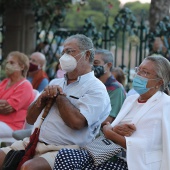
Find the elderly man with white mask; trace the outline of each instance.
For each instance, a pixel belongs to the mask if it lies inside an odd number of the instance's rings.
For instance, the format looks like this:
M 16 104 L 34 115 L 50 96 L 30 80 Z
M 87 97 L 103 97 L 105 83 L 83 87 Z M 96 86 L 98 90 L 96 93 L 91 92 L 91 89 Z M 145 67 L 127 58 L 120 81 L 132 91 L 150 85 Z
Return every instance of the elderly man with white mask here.
M 110 101 L 105 85 L 95 77 L 91 67 L 94 59 L 94 52 L 92 40 L 84 35 L 80 34 L 76 34 L 66 39 L 64 43 L 64 47 L 62 55 L 60 59 L 61 68 L 67 72 L 64 78 L 56 79 L 52 80 L 34 103 L 29 107 L 27 118 L 27 123 L 34 124 L 34 128 L 38 126 L 42 116 L 44 107 L 48 104 L 48 101 L 52 98 L 54 99 L 54 103 L 51 108 L 47 116 L 43 122 L 40 129 L 39 141 L 36 150 L 36 154 L 31 160 L 27 161 L 22 165 L 21 169 L 42 170 L 49 170 L 53 169 L 55 157 L 61 148 L 77 148 L 92 141 L 98 133 L 102 122 L 106 119 L 110 112 L 111 108 Z M 0 153 L 0 168 L 1 168 L 6 155 L 10 149 L 24 149 L 30 138 L 26 138 L 22 141 L 15 142 L 10 148 L 1 148 Z

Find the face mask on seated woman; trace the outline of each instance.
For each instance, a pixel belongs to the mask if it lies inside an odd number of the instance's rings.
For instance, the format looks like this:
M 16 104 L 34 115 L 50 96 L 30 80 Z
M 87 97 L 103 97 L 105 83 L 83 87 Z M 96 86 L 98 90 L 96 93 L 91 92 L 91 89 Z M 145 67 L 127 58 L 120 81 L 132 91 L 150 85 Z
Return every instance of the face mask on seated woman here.
M 134 89 L 137 93 L 141 95 L 149 91 L 150 89 L 155 88 L 155 86 L 153 87 L 148 88 L 146 87 L 148 82 L 148 80 L 156 80 L 160 78 L 150 79 L 137 75 L 134 76 L 136 77 L 134 77 L 132 85 Z
M 21 69 L 18 64 L 13 64 L 7 63 L 5 67 L 5 71 L 7 75 L 11 75 L 12 74 L 16 71 L 20 71 Z

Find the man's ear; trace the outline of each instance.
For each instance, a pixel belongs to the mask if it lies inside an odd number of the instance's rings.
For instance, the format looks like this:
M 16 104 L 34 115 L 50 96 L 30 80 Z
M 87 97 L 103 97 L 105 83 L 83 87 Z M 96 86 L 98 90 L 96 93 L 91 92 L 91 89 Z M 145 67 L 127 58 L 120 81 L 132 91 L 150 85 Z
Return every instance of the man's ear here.
M 40 64 L 38 64 L 38 69 L 42 69 L 44 67 Z
M 90 51 L 86 51 L 85 54 L 85 59 L 89 61 L 90 57 L 90 53 L 91 55 Z
M 113 63 L 107 63 L 107 64 L 109 68 L 109 70 L 111 70 L 112 64 Z

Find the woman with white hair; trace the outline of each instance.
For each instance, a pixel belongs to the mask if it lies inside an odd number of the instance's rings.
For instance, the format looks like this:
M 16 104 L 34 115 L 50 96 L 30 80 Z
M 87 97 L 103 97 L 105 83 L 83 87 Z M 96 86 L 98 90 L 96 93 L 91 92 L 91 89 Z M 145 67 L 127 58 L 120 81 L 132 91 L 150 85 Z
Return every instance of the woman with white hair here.
M 170 112 L 169 114 L 170 107 L 170 97 L 162 91 L 167 88 L 170 81 L 170 65 L 169 61 L 165 58 L 159 55 L 153 55 L 145 58 L 138 68 L 136 68 L 136 74 L 133 80 L 133 88 L 136 90 L 137 94 L 132 95 L 125 99 L 125 101 L 118 115 L 112 124 L 107 123 L 103 128 L 103 132 L 106 138 L 107 138 L 118 144 L 124 148 L 126 153 L 124 157 L 118 156 L 112 161 L 108 161 L 100 165 L 96 166 L 94 165 L 92 157 L 86 151 L 69 149 L 63 149 L 57 154 L 54 167 L 54 170 L 68 169 L 70 170 L 76 168 L 81 169 L 96 170 L 100 169 L 104 170 L 108 169 L 121 170 L 127 169 L 132 170 L 170 170 Z

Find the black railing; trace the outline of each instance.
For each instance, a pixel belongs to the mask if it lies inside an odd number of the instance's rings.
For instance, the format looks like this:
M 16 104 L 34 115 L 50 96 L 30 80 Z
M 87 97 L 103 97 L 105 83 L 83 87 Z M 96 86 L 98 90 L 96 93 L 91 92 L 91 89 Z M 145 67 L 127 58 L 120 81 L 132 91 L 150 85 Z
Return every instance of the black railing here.
M 60 25 L 64 20 L 65 13 L 63 16 L 61 12 L 61 14 L 50 18 L 43 22 L 43 19 L 37 12 L 35 17 L 37 25 L 37 46 L 35 50 L 41 51 L 46 55 L 47 59 L 47 72 L 51 78 L 53 78 L 52 69 L 51 65 L 55 62 L 58 62 L 61 53 L 63 41 L 69 36 L 77 33 L 81 33 L 86 35 L 90 37 L 93 41 L 96 48 L 104 48 L 112 51 L 114 55 L 115 63 L 115 67 L 120 66 L 127 74 L 127 84 L 131 82 L 130 74 L 132 69 L 137 66 L 141 63 L 144 57 L 153 52 L 162 53 L 168 58 L 170 54 L 170 21 L 169 17 L 162 18 L 164 19 L 158 23 L 154 32 L 149 32 L 149 27 L 146 20 L 144 11 L 141 12 L 141 19 L 138 23 L 131 10 L 127 8 L 122 8 L 113 20 L 113 22 L 110 26 L 108 21 L 110 16 L 107 10 L 104 14 L 106 19 L 104 24 L 101 28 L 102 32 L 98 31 L 94 23 L 91 18 L 87 18 L 84 25 L 81 30 L 70 30 L 63 28 L 62 29 Z M 165 54 L 161 49 L 154 51 L 153 47 L 153 43 L 156 37 L 160 37 L 166 50 Z M 0 43 L 0 47 L 3 51 L 3 30 L 4 32 L 3 22 L 1 21 L 0 29 L 1 39 Z

